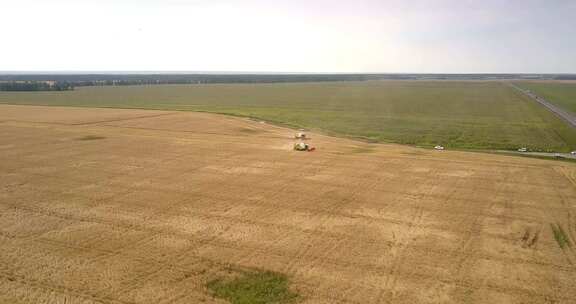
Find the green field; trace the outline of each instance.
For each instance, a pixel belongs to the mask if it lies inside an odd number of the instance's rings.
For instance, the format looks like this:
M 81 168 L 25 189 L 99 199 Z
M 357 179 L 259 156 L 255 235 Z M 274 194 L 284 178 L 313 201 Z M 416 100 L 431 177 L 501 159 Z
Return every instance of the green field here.
M 542 107 L 510 88 L 498 82 L 401 81 L 373 81 L 365 82 L 262 84 L 176 85 L 109 87 L 84 87 L 64 92 L 0 92 L 0 103 L 46 105 L 137 108 L 206 111 L 254 117 L 278 123 L 318 130 L 331 134 L 362 138 L 376 141 L 431 146 L 439 144 L 454 148 L 485 149 L 515 149 L 523 146 L 542 151 L 568 151 L 576 148 L 576 132 Z
M 576 83 L 556 83 L 544 82 L 540 83 L 530 82 L 525 82 L 523 83 L 519 83 L 519 86 L 531 90 L 537 94 L 543 97 L 550 102 L 555 104 L 566 110 L 576 113 Z

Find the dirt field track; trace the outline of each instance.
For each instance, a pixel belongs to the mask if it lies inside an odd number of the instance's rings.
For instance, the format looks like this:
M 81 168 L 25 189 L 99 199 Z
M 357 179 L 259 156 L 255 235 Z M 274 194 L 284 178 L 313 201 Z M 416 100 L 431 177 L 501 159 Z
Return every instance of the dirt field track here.
M 319 150 L 309 153 L 291 151 L 293 131 L 243 119 L 201 113 L 103 109 L 12 106 L 0 107 L 0 303 L 143 303 L 158 304 L 224 303 L 211 296 L 204 285 L 230 266 L 271 270 L 287 274 L 304 303 L 576 303 L 576 164 L 463 152 L 425 150 L 395 145 L 374 145 L 312 134 L 311 142 Z

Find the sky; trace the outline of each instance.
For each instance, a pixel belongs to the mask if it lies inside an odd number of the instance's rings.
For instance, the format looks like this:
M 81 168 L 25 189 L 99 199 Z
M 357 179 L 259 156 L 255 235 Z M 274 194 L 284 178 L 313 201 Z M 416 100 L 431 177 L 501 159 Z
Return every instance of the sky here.
M 380 73 L 576 73 L 576 0 L 355 0 L 126 0 L 0 0 L 0 71 L 155 71 L 256 72 Z

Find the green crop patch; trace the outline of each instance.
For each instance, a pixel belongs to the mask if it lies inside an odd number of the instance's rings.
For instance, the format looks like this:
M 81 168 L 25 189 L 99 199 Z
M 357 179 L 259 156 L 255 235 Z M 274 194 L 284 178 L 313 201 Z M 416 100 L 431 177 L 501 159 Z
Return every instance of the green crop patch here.
M 258 129 L 241 128 L 238 128 L 237 130 L 242 133 L 250 134 L 254 134 L 263 133 L 263 131 Z
M 285 275 L 268 271 L 243 271 L 230 278 L 219 278 L 208 283 L 207 286 L 212 292 L 215 297 L 221 298 L 226 300 L 233 304 L 256 304 L 273 303 L 277 304 L 294 303 L 298 299 L 298 295 L 289 289 L 289 283 L 288 279 Z
M 569 239 L 566 233 L 563 228 L 560 224 L 550 224 L 554 235 L 554 237 L 560 248 L 563 249 L 567 247 L 571 247 L 571 244 Z
M 538 95 L 545 98 L 548 101 L 564 109 L 573 113 L 576 113 L 576 82 L 569 83 L 565 83 L 559 82 L 560 83 L 542 82 L 527 82 L 518 84 L 522 87 L 531 90 Z
M 96 140 L 105 139 L 105 137 L 93 135 L 88 135 L 78 138 L 76 138 L 76 140 L 83 141 L 87 141 Z
M 80 87 L 73 91 L 61 92 L 0 92 L 0 103 L 15 104 L 132 108 L 197 111 L 219 113 L 252 118 L 282 125 L 319 131 L 332 135 L 362 139 L 371 142 L 387 142 L 429 147 L 441 145 L 447 148 L 473 149 L 514 150 L 527 146 L 531 151 L 564 152 L 576 150 L 576 132 L 553 114 L 521 93 L 500 82 L 477 81 L 366 81 L 359 82 L 258 84 L 222 84 Z

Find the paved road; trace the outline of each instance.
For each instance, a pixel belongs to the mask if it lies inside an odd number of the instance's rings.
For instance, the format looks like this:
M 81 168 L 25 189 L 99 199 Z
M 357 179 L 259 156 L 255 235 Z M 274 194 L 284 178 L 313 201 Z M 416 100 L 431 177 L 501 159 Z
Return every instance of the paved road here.
M 517 86 L 517 85 L 510 83 L 510 86 L 514 88 L 524 94 L 528 96 L 545 107 L 552 112 L 565 121 L 574 128 L 576 128 L 576 114 L 565 110 L 551 103 L 545 99 L 537 95 L 531 91 Z
M 541 156 L 553 158 L 558 158 L 556 157 L 567 159 L 575 159 L 576 161 L 576 155 L 574 155 L 570 153 L 559 153 L 539 152 L 521 152 L 505 150 L 498 150 L 498 152 L 509 154 L 517 154 L 528 155 Z

